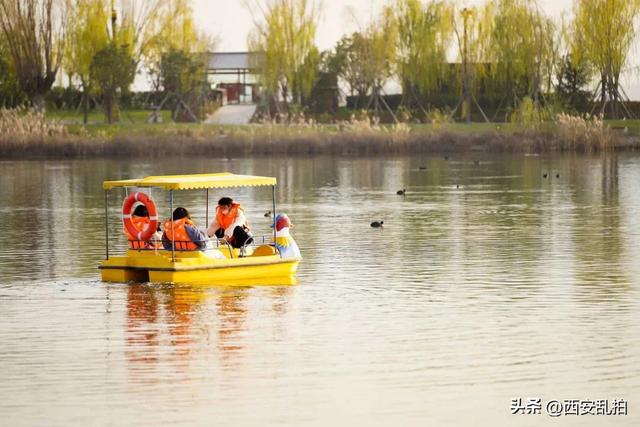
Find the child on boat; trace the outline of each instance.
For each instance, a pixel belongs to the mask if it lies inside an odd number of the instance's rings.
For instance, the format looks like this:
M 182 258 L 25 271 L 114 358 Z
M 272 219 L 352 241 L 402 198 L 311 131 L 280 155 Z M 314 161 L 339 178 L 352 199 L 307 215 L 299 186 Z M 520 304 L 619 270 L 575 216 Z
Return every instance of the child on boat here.
M 161 237 L 159 230 L 154 233 L 148 241 L 140 241 L 137 237 L 132 235 L 125 226 L 125 231 L 130 249 L 156 249 L 160 247 L 160 241 Z M 141 204 L 136 207 L 131 215 L 131 220 L 135 228 L 140 231 L 144 229 L 150 221 L 149 213 L 147 207 Z
M 207 237 L 205 233 L 199 229 L 191 219 L 190 215 L 187 209 L 183 207 L 177 207 L 173 213 L 173 229 L 171 220 L 164 221 L 164 232 L 162 236 L 162 243 L 165 250 L 172 250 L 172 241 L 175 242 L 175 250 L 204 250 L 207 246 Z
M 209 237 L 216 237 L 220 239 L 225 239 L 233 248 L 240 248 L 253 241 L 244 213 L 244 210 L 239 203 L 235 203 L 230 197 L 222 197 L 219 201 L 216 210 L 216 214 L 207 231 Z

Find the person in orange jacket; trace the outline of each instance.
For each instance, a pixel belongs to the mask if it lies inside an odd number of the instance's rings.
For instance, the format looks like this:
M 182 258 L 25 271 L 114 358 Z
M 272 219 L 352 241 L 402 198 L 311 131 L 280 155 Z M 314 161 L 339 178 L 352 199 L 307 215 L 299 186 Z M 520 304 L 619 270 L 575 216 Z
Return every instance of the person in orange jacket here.
M 128 231 L 125 226 L 125 232 L 130 249 L 155 249 L 159 247 L 159 243 L 161 236 L 157 230 L 148 241 L 140 241 Z M 150 221 L 148 210 L 145 205 L 138 205 L 131 215 L 131 220 L 135 228 L 142 231 Z
M 172 250 L 172 241 L 175 241 L 175 249 L 184 251 L 203 250 L 207 248 L 207 238 L 206 233 L 200 230 L 191 219 L 190 215 L 187 209 L 183 207 L 177 207 L 173 213 L 173 229 L 171 220 L 164 221 L 164 232 L 162 236 L 162 243 L 165 250 Z
M 211 237 L 215 236 L 220 239 L 224 239 L 235 248 L 241 248 L 247 243 L 251 243 L 253 240 L 244 214 L 244 210 L 240 204 L 235 202 L 229 197 L 222 197 L 219 201 L 216 210 L 216 214 L 207 231 L 207 235 Z

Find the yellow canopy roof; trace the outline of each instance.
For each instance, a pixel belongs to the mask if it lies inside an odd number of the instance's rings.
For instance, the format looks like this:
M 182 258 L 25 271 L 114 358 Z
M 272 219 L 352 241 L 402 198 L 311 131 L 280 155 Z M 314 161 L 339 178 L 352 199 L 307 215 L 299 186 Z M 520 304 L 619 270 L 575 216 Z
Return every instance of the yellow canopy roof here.
M 230 173 L 214 173 L 212 174 L 176 175 L 162 176 L 149 176 L 144 178 L 116 181 L 107 181 L 103 182 L 103 189 L 107 190 L 119 187 L 158 187 L 168 190 L 185 190 L 215 188 L 242 187 L 247 186 L 272 186 L 277 184 L 276 178 L 270 177 L 243 175 L 238 175 Z

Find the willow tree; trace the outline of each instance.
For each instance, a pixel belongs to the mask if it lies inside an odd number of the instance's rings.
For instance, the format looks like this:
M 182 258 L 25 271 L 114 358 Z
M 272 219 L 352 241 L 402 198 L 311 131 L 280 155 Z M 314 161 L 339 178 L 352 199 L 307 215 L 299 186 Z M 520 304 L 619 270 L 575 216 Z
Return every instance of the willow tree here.
M 303 98 L 310 94 L 316 77 L 316 64 L 320 56 L 315 45 L 315 38 L 320 12 L 320 4 L 312 0 L 266 0 L 262 2 L 255 0 L 245 2 L 256 18 L 254 28 L 249 36 L 248 43 L 251 50 L 263 53 L 258 64 L 254 64 L 260 71 L 260 79 L 265 90 L 272 95 L 279 94 L 287 107 L 290 99 L 297 104 L 301 104 Z
M 365 43 L 361 59 L 365 72 L 364 79 L 368 82 L 371 89 L 371 94 L 368 109 L 372 103 L 376 114 L 379 114 L 380 102 L 391 113 L 395 121 L 395 116 L 381 95 L 385 84 L 396 72 L 397 56 L 398 27 L 392 7 L 385 7 L 382 12 L 379 18 L 370 23 L 368 27 L 364 32 L 364 39 Z
M 494 29 L 494 20 L 495 12 L 494 3 L 487 1 L 483 7 L 471 7 L 458 10 L 454 13 L 454 29 L 458 50 L 458 59 L 462 66 L 461 73 L 457 76 L 459 80 L 458 87 L 462 89 L 460 98 L 452 114 L 455 114 L 458 107 L 462 105 L 461 114 L 469 123 L 471 119 L 472 100 L 480 111 L 485 119 L 488 120 L 476 97 L 481 79 L 486 78 L 488 70 L 486 65 L 492 61 L 491 39 Z
M 411 98 L 416 100 L 436 89 L 440 88 L 448 70 L 447 52 L 450 50 L 453 39 L 453 9 L 450 3 L 442 0 L 430 1 L 424 5 L 420 0 L 396 0 L 394 11 L 398 29 L 397 60 L 397 70 L 403 89 L 403 102 L 411 103 Z
M 20 90 L 17 77 L 1 32 L 0 33 L 0 108 L 7 107 L 13 107 L 20 104 L 23 100 L 24 95 Z
M 552 21 L 540 12 L 535 0 L 499 0 L 496 6 L 489 46 L 491 59 L 493 64 L 492 73 L 492 79 L 498 86 L 498 90 L 503 91 L 503 100 L 507 100 L 507 106 L 515 107 L 523 97 L 528 96 L 532 98 L 537 106 L 541 93 L 541 86 L 544 76 L 551 72 L 546 69 L 554 66 L 556 60 L 553 56 L 557 49 L 552 48 L 555 39 L 556 29 Z
M 192 0 L 167 0 L 163 6 L 158 16 L 156 26 L 158 31 L 153 31 L 145 55 L 145 65 L 152 84 L 156 91 L 160 89 L 162 81 L 161 62 L 165 56 L 171 54 L 172 56 L 181 55 L 192 62 L 203 58 L 195 58 L 205 52 L 211 50 L 214 44 L 214 40 L 197 30 L 194 19 Z
M 191 0 L 166 0 L 158 14 L 157 24 L 158 30 L 152 37 L 149 44 L 149 49 L 164 51 L 173 50 L 189 51 L 193 49 L 197 49 L 200 42 L 200 36 L 196 28 L 194 21 L 192 2 Z
M 45 111 L 45 96 L 52 87 L 63 56 L 64 31 L 66 23 L 67 2 L 60 0 L 0 0 L 0 30 L 4 37 L 12 64 L 17 76 L 21 90 L 30 98 L 34 107 L 39 111 Z
M 67 33 L 67 41 L 65 47 L 65 53 L 63 65 L 66 72 L 79 80 L 83 94 L 82 99 L 83 121 L 86 125 L 88 119 L 89 99 L 93 84 L 91 77 L 91 66 L 94 56 L 108 45 L 109 41 L 108 24 L 109 19 L 108 6 L 106 0 L 77 0 L 75 7 L 71 13 Z
M 592 64 L 597 74 L 599 81 L 597 92 L 600 96 L 600 112 L 604 113 L 607 105 L 610 105 L 610 113 L 615 119 L 620 115 L 619 106 L 623 107 L 627 115 L 632 116 L 622 102 L 625 97 L 624 89 L 620 86 L 620 78 L 624 69 L 628 64 L 630 52 L 636 33 L 636 19 L 640 12 L 640 0 L 581 0 L 574 3 L 574 17 L 571 41 L 571 55 L 577 62 L 586 61 Z
M 112 12 L 116 14 L 117 18 L 117 25 L 112 25 L 111 38 L 117 45 L 126 47 L 129 53 L 138 66 L 149 52 L 158 34 L 164 30 L 166 23 L 161 20 L 162 15 L 166 8 L 169 0 L 120 0 L 114 3 L 114 8 Z
M 95 81 L 103 98 L 106 122 L 111 123 L 118 119 L 119 105 L 119 92 L 126 91 L 133 82 L 138 68 L 149 50 L 153 38 L 160 30 L 158 25 L 160 14 L 167 0 L 112 0 L 107 7 L 111 25 L 106 24 L 109 29 L 109 41 L 107 45 L 96 53 L 91 61 L 90 74 L 95 77 Z

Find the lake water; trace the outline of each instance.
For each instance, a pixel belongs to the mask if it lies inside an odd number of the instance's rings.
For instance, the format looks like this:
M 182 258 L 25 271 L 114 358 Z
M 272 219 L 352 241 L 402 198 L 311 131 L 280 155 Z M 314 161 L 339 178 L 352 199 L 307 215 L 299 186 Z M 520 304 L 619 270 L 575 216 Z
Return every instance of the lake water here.
M 46 161 L 0 162 L 0 374 L 0 415 L 3 425 L 81 426 L 90 425 L 390 425 L 640 425 L 640 156 L 556 157 L 499 156 L 479 159 L 454 155 L 449 160 L 439 157 L 379 159 L 305 158 L 277 159 L 170 159 L 160 163 L 141 161 Z M 292 231 L 304 255 L 296 286 L 246 287 L 240 288 L 150 284 L 108 284 L 100 282 L 97 265 L 104 256 L 103 181 L 159 174 L 216 172 L 222 171 L 278 177 L 278 210 L 287 211 L 295 226 Z M 547 401 L 625 399 L 627 416 L 561 415 L 559 420 L 546 414 Z M 226 192 L 245 205 L 254 230 L 268 232 L 271 190 L 256 188 Z M 125 243 L 118 214 L 125 193 L 110 193 L 111 252 L 121 251 Z M 178 193 L 176 204 L 190 207 L 198 224 L 205 225 L 205 192 Z M 511 399 L 541 398 L 542 414 L 511 414 Z M 163 216 L 168 216 L 167 195 L 152 190 Z M 384 229 L 370 228 L 372 220 L 384 220 Z M 212 190 L 211 201 L 224 194 Z M 406 187 L 406 196 L 395 194 Z

